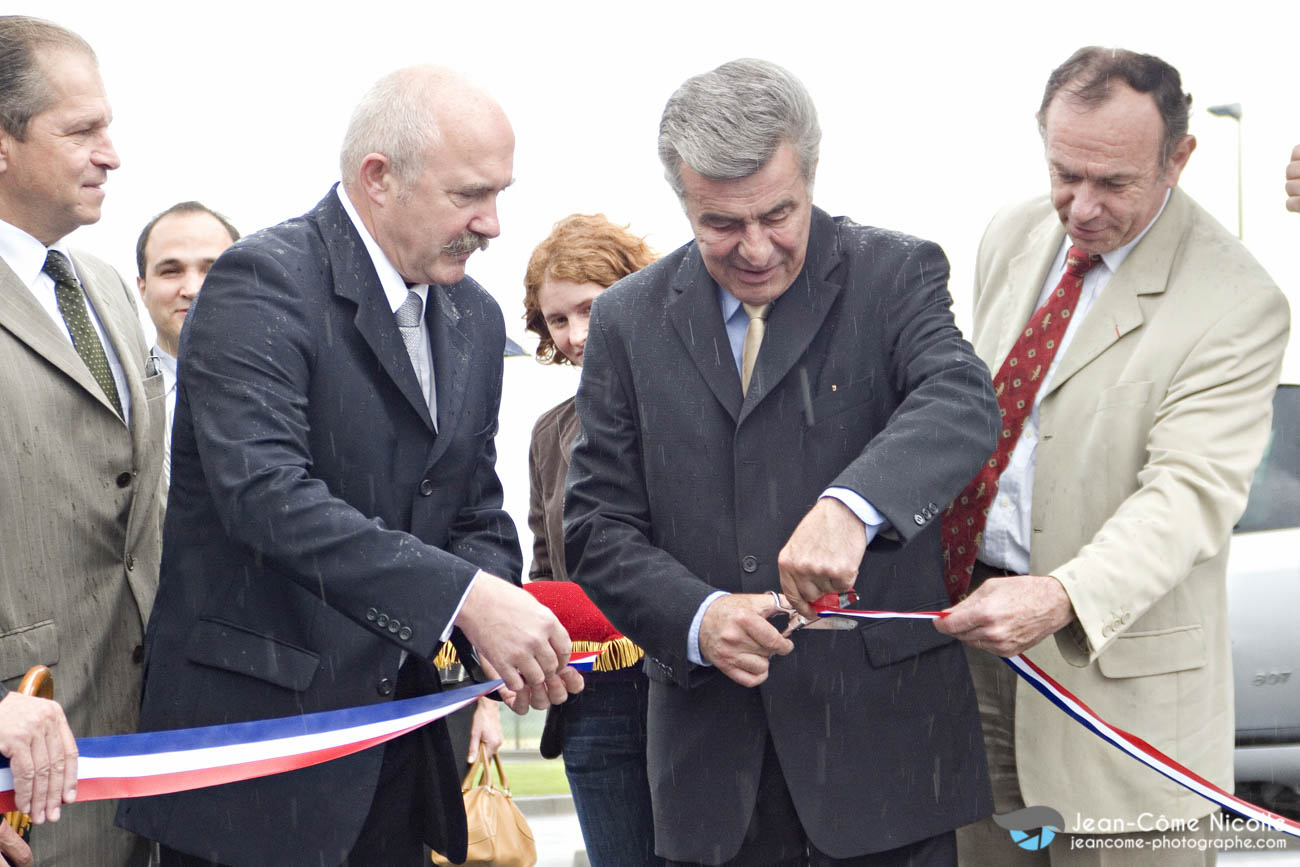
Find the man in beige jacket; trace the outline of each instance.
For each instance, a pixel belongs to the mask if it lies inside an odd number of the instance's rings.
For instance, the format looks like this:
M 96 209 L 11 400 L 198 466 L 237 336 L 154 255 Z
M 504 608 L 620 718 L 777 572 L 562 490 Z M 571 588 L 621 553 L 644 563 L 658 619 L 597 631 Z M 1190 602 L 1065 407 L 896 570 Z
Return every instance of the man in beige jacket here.
M 0 17 L 0 464 L 0 678 L 11 689 L 31 665 L 44 664 L 53 670 L 56 694 L 74 734 L 82 737 L 132 732 L 138 719 L 143 629 L 156 591 L 161 546 L 163 375 L 150 369 L 133 293 L 109 265 L 67 247 L 66 235 L 99 219 L 107 175 L 120 164 L 107 130 L 112 114 L 91 48 L 75 34 L 46 22 L 17 15 Z M 113 826 L 115 802 L 98 802 L 68 806 L 57 824 L 42 823 L 59 815 L 46 801 L 33 804 L 32 848 L 38 864 L 107 867 L 148 863 L 148 843 Z
M 974 342 L 1002 394 L 1033 380 L 1022 410 L 1001 397 L 1007 446 L 990 458 L 991 486 L 968 488 L 944 521 L 945 542 L 960 538 L 954 523 L 987 520 L 972 549 L 948 543 L 950 590 L 960 601 L 937 627 L 966 641 L 979 696 L 997 812 L 1047 805 L 1063 814 L 1065 836 L 1043 850 L 1025 852 L 989 819 L 960 834 L 963 864 L 1202 863 L 1213 862 L 1213 850 L 1153 848 L 1184 830 L 1202 843 L 1214 806 L 1118 752 L 1026 687 L 997 658 L 1023 652 L 1104 718 L 1136 734 L 1220 786 L 1232 789 L 1233 709 L 1225 575 L 1228 541 L 1268 436 L 1273 395 L 1290 326 L 1286 299 L 1244 247 L 1176 186 L 1196 142 L 1187 132 L 1189 103 L 1176 70 L 1157 57 L 1086 47 L 1052 73 L 1039 112 L 1051 193 L 995 216 L 981 244 L 977 265 Z M 1048 310 L 1066 328 L 1045 340 Z

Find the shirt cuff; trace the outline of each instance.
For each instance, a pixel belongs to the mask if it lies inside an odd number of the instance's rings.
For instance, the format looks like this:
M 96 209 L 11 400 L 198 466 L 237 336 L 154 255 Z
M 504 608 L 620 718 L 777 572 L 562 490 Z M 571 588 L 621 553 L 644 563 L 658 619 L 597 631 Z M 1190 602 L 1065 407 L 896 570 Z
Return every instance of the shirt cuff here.
M 476 581 L 485 573 L 480 568 L 475 574 L 467 586 L 462 596 L 440 636 L 439 641 L 444 642 L 450 639 L 457 617 Z
M 692 620 L 688 634 L 687 655 L 689 661 L 697 665 L 706 666 L 713 665 L 703 659 L 699 644 L 699 635 L 704 615 L 708 607 L 719 598 L 730 594 L 725 591 L 717 590 L 712 593 L 702 602 Z
M 856 492 L 850 489 L 842 487 L 830 487 L 825 490 L 821 496 L 835 499 L 847 506 L 864 525 L 867 544 L 870 544 L 878 533 L 889 528 L 889 521 L 864 498 Z

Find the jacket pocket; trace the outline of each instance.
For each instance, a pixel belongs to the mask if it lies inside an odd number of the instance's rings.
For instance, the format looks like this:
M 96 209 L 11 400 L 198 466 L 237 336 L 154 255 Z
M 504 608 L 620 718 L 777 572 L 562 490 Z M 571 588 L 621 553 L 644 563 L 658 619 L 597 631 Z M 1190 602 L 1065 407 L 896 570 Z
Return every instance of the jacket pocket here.
M 1207 663 L 1207 652 L 1203 628 L 1199 624 L 1158 630 L 1125 633 L 1117 637 L 1110 647 L 1104 649 L 1097 659 L 1099 669 L 1104 676 L 1115 679 L 1147 676 L 1201 668 Z
M 939 632 L 930 620 L 912 619 L 877 620 L 860 629 L 869 661 L 874 668 L 880 668 L 896 664 L 924 653 L 956 642 L 955 638 Z M 949 603 L 945 600 L 919 610 L 938 610 L 948 607 Z
M 34 665 L 55 666 L 59 661 L 59 649 L 57 628 L 55 622 L 49 619 L 0 634 L 0 680 L 8 680 L 21 677 Z
M 1152 381 L 1132 381 L 1130 382 L 1121 382 L 1102 390 L 1098 397 L 1097 412 L 1113 408 L 1128 407 L 1136 408 L 1146 405 L 1149 399 L 1152 386 Z
M 808 406 L 808 412 L 811 417 L 808 421 L 809 427 L 815 427 L 822 422 L 833 418 L 841 413 L 861 406 L 871 401 L 874 396 L 874 381 L 869 377 L 846 385 L 831 385 L 831 389 L 813 398 Z
M 274 638 L 256 633 L 230 623 L 214 620 L 200 620 L 186 645 L 186 658 L 195 663 L 256 678 L 281 687 L 301 692 L 310 685 L 319 666 L 319 654 Z

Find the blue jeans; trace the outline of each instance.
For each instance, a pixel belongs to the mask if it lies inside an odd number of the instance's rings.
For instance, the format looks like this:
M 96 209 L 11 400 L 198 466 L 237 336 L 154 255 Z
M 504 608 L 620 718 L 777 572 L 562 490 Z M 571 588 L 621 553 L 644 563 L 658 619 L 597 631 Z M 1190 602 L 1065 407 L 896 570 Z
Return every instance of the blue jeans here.
M 646 766 L 646 725 L 648 680 L 639 670 L 588 674 L 583 692 L 564 705 L 563 759 L 591 867 L 636 867 L 640 865 L 662 866 L 663 860 L 654 855 L 653 819 Z

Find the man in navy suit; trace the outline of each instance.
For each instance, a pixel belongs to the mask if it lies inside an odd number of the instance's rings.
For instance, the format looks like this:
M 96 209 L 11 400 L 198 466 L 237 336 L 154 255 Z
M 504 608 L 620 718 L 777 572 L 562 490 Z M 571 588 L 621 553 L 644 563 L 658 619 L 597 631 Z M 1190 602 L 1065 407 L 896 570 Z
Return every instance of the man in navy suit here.
M 554 616 L 515 585 L 522 559 L 494 466 L 504 338 L 502 314 L 487 293 L 465 274 L 466 259 L 499 233 L 496 197 L 512 180 L 513 132 L 497 103 L 447 70 L 417 66 L 378 81 L 353 114 L 340 156 L 343 180 L 310 213 L 240 241 L 217 260 L 184 326 L 162 578 L 147 636 L 142 729 L 167 729 L 307 713 L 425 694 L 440 688 L 431 659 L 455 627 L 506 682 L 512 707 L 543 707 L 581 689 L 581 679 L 567 664 L 570 642 Z M 445 727 L 438 722 L 377 748 L 288 774 L 127 803 L 118 822 L 162 843 L 163 865 L 416 865 L 426 844 L 462 861 L 466 844 L 465 818 Z

